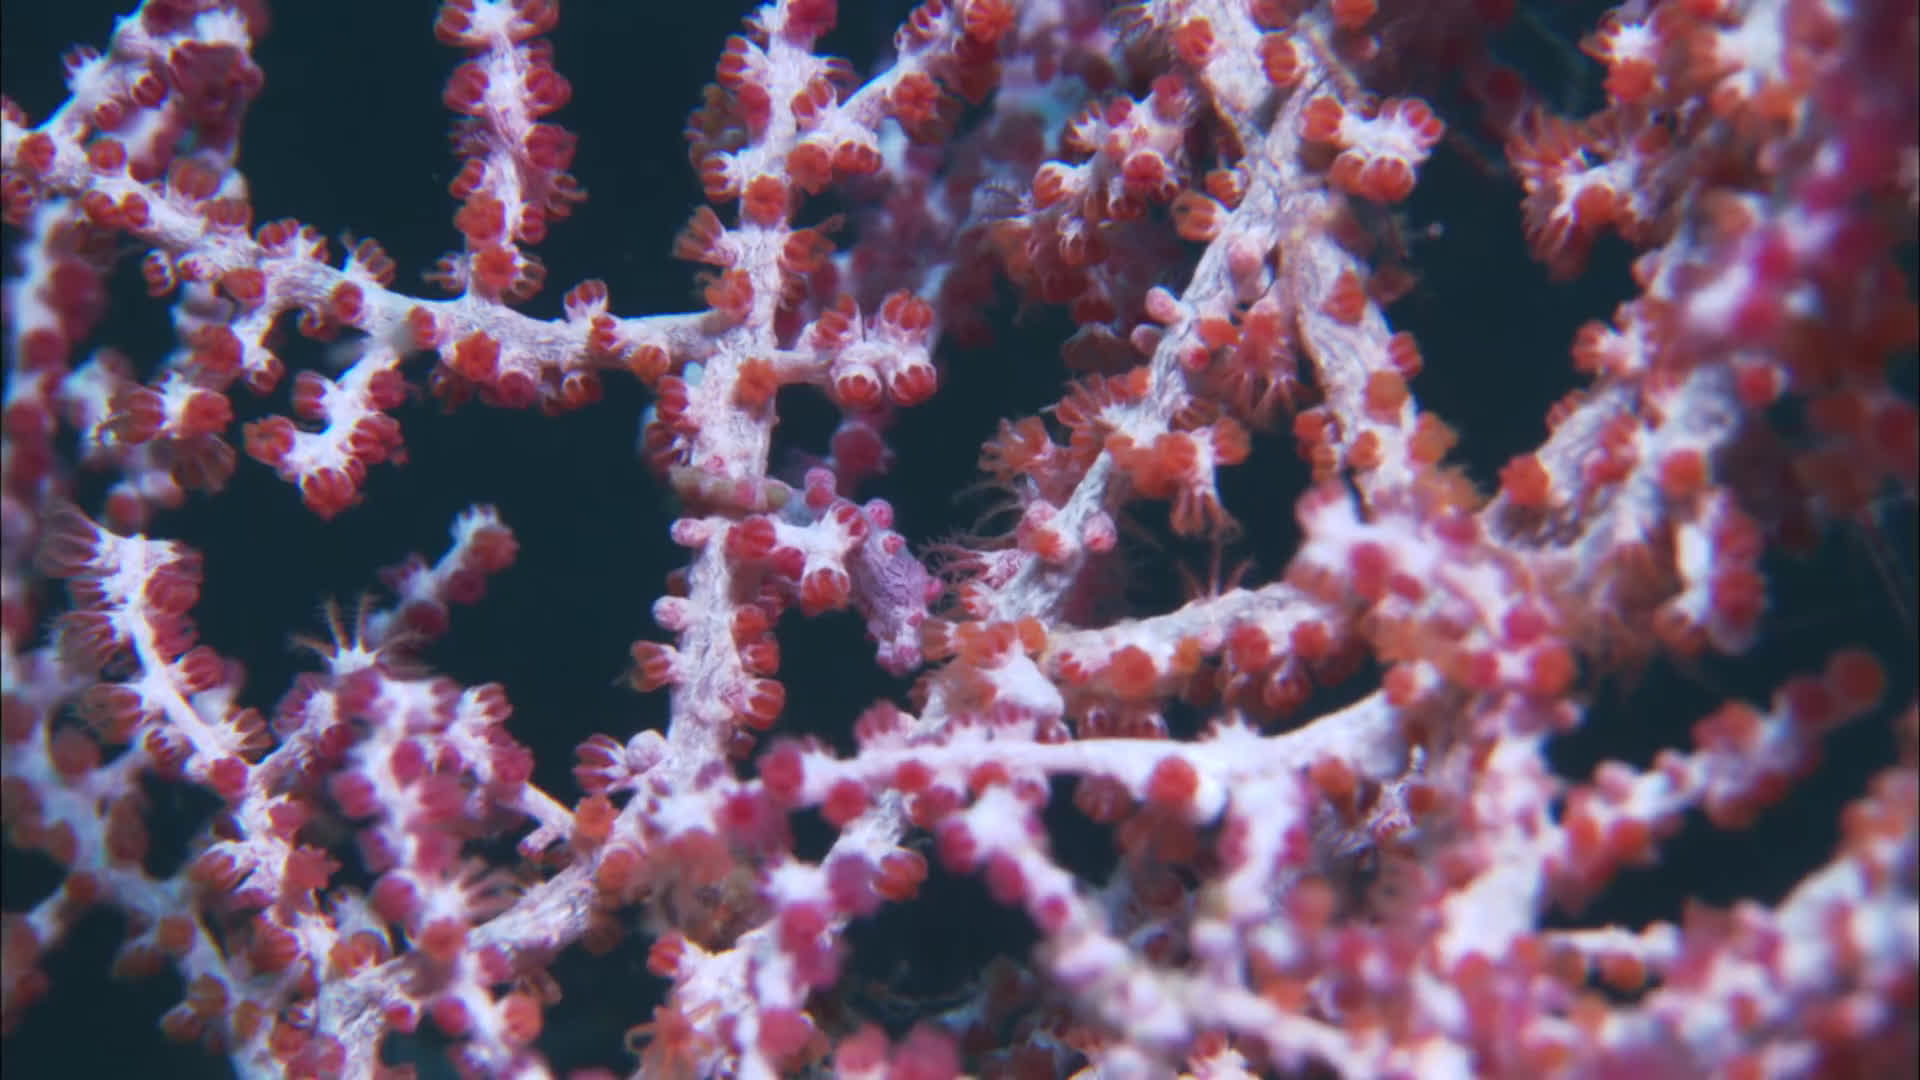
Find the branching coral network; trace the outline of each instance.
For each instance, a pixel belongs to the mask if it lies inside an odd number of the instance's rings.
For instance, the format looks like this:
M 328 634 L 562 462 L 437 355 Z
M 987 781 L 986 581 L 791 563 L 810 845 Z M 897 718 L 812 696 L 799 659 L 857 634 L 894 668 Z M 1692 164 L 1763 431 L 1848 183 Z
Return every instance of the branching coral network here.
M 717 16 L 523 0 L 447 0 L 435 14 L 268 11 L 260 0 L 147 0 L 63 55 L 8 55 L 0 169 L 7 247 L 0 486 L 0 796 L 7 846 L 0 1008 L 9 1060 L 85 1073 L 136 1045 L 140 1068 L 265 1076 L 1430 1077 L 1900 1076 L 1920 1059 L 1920 747 L 1912 616 L 1920 16 L 1889 0 L 1633 0 L 1617 5 L 1309 0 L 931 0 L 898 10 L 787 0 Z M 124 985 L 158 987 L 150 1012 L 120 1007 Z

